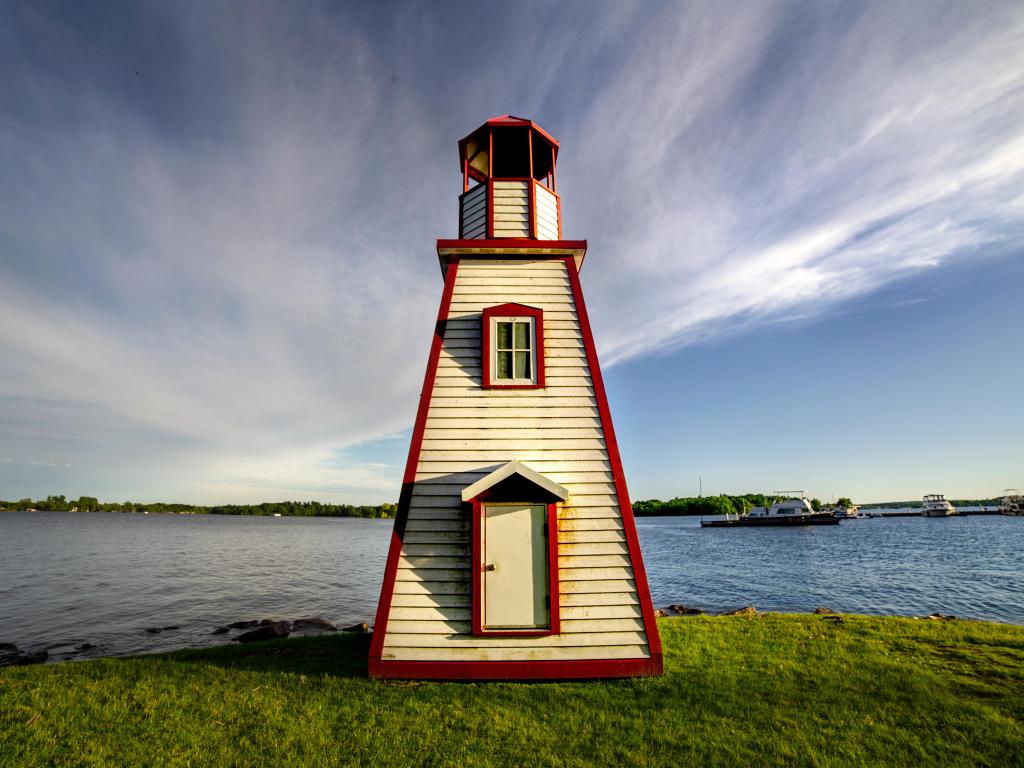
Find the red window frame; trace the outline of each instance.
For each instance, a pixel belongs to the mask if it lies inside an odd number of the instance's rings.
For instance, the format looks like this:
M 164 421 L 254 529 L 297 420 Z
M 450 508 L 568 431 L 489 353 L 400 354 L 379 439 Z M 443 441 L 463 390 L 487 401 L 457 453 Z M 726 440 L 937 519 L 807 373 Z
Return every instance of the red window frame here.
M 483 624 L 483 581 L 484 577 L 483 546 L 483 506 L 489 503 L 498 504 L 516 503 L 509 501 L 477 498 L 472 501 L 472 572 L 472 634 L 477 636 L 500 637 L 542 637 L 560 634 L 560 616 L 558 554 L 557 503 L 522 501 L 524 505 L 543 505 L 547 506 L 549 627 L 545 628 L 521 630 L 488 630 Z
M 517 389 L 539 389 L 545 387 L 544 342 L 543 323 L 543 310 L 514 303 L 509 303 L 486 308 L 482 312 L 481 348 L 482 386 L 486 388 Z M 491 331 L 492 321 L 496 317 L 530 317 L 534 320 L 535 368 L 535 381 L 531 383 L 512 383 L 506 384 L 492 378 L 492 364 L 493 356 Z

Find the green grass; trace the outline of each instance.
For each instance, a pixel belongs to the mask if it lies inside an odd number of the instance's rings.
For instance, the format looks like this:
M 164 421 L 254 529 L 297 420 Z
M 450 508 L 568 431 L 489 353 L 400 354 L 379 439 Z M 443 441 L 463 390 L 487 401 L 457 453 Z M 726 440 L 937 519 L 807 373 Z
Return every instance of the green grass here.
M 367 637 L 332 636 L 123 659 L 109 659 L 0 670 L 0 765 L 5 766 L 314 766 L 627 765 L 816 766 L 1024 766 L 1024 628 L 1007 625 L 886 618 L 768 615 L 757 617 L 667 619 L 660 622 L 666 653 L 666 674 L 661 678 L 590 682 L 494 684 L 377 682 L 366 679 Z

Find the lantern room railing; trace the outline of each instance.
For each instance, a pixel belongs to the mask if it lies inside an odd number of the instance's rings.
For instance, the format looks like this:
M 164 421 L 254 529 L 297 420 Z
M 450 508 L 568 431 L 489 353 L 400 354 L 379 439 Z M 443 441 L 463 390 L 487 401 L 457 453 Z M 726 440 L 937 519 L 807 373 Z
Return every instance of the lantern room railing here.
M 559 196 L 540 181 L 532 178 L 490 178 L 460 195 L 459 239 L 520 239 L 561 240 L 561 204 Z

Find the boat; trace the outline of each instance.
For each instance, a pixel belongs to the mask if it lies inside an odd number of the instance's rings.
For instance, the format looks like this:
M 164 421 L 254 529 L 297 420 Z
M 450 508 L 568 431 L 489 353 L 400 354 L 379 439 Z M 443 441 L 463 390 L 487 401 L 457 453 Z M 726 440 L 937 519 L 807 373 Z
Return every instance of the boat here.
M 859 514 L 859 506 L 853 505 L 848 507 L 836 506 L 828 507 L 822 511 L 832 515 L 836 518 L 841 520 L 846 519 L 865 519 L 869 516 Z
M 725 519 L 701 520 L 701 527 L 784 527 L 814 525 L 837 525 L 841 520 L 828 511 L 815 512 L 806 498 L 800 497 L 777 502 L 769 507 L 754 507 L 747 514 L 735 516 L 727 515 Z
M 957 511 L 949 501 L 945 500 L 944 495 L 938 494 L 928 494 L 923 497 L 921 515 L 927 517 L 943 517 L 956 515 Z
M 1008 516 L 1024 516 L 1024 496 L 1016 489 L 1006 489 L 1000 504 L 999 509 L 1000 514 Z

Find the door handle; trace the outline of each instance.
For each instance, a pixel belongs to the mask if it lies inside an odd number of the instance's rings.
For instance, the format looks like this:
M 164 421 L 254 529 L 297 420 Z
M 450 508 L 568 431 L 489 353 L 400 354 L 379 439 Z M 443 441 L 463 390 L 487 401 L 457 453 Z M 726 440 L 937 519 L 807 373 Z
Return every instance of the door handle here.
M 495 564 L 486 564 L 483 566 L 483 570 L 488 571 L 495 571 L 496 567 Z

